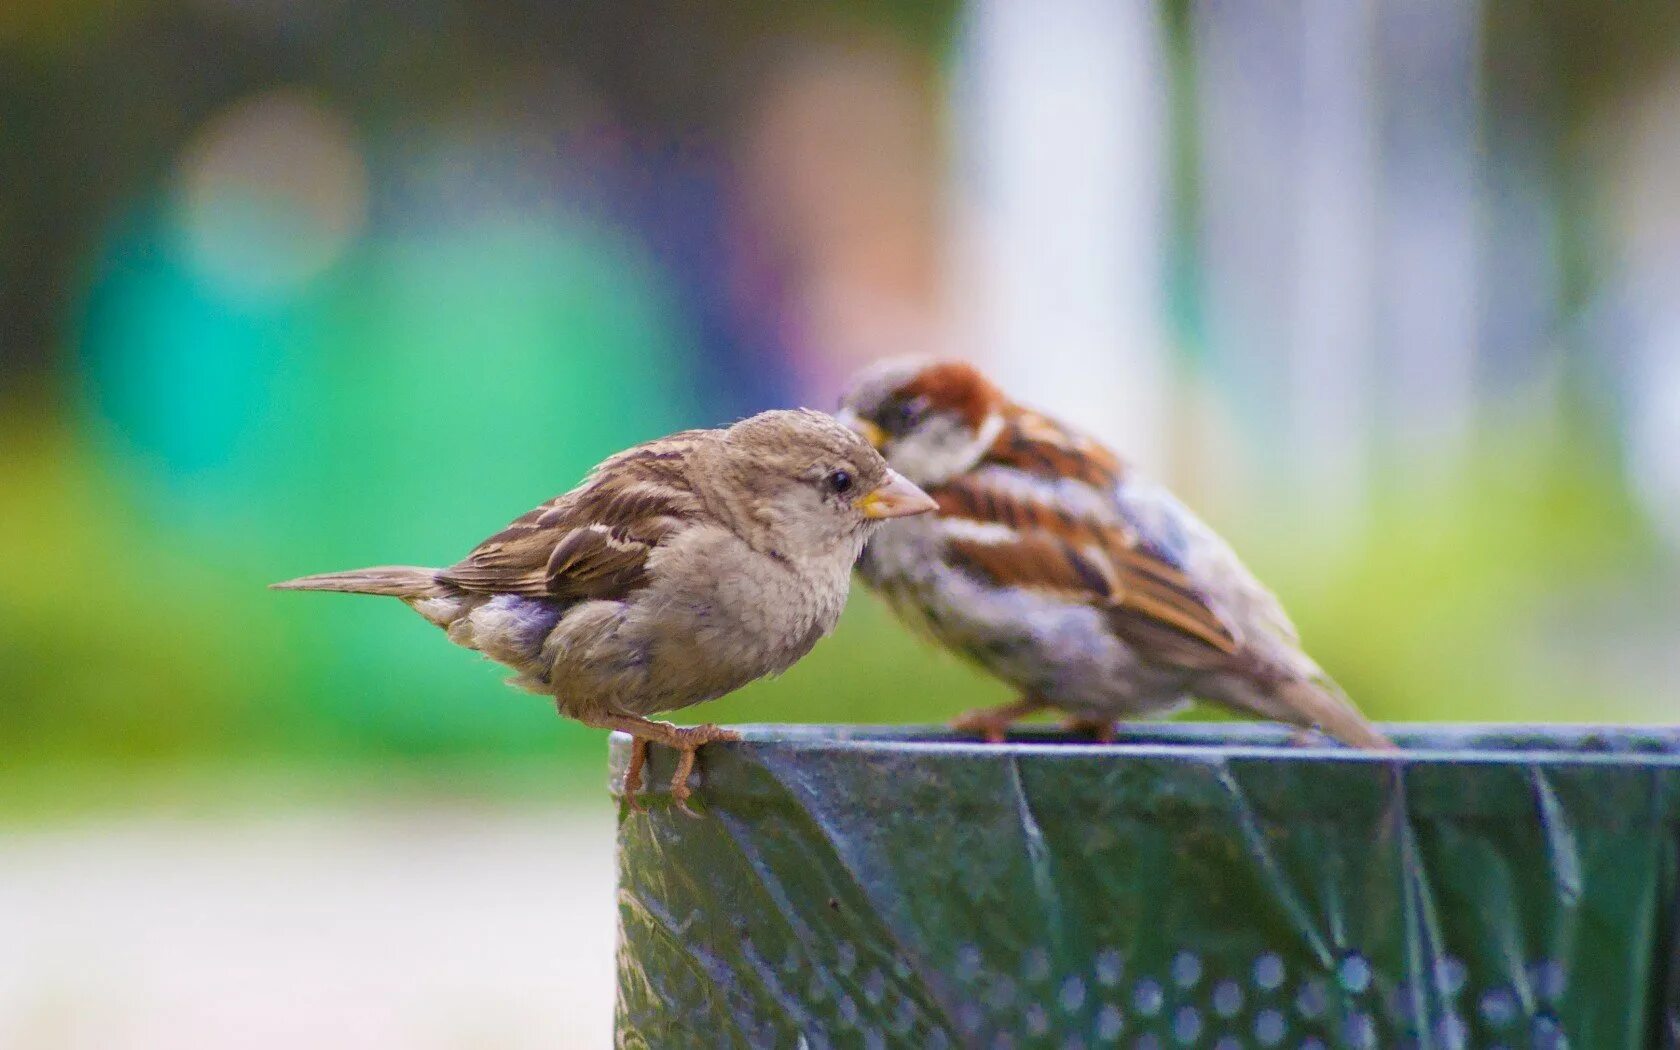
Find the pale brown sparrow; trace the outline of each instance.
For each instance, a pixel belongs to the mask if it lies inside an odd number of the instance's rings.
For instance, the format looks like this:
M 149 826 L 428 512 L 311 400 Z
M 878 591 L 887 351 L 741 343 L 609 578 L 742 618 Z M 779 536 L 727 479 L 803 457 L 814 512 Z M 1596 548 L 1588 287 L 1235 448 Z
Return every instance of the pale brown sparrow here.
M 1047 706 L 1065 713 L 1070 724 L 1110 739 L 1116 719 L 1170 710 L 1197 696 L 1242 712 L 1324 732 L 1346 743 L 1375 750 L 1393 748 L 1305 653 L 1280 603 L 1245 568 L 1228 545 L 1163 488 L 1142 478 L 1099 442 L 1012 401 L 971 365 L 955 361 L 900 360 L 881 363 L 857 377 L 839 416 L 867 437 L 896 469 L 927 490 L 939 506 L 936 514 L 884 528 L 871 539 L 857 569 L 907 623 L 1020 690 L 1018 702 L 968 713 L 954 725 L 999 741 L 1013 721 Z
M 340 591 L 398 597 L 461 644 L 517 671 L 513 684 L 556 699 L 559 712 L 593 727 L 625 731 L 636 739 L 625 790 L 633 805 L 649 740 L 681 752 L 671 794 L 685 808 L 697 747 L 735 735 L 714 725 L 681 728 L 645 717 L 712 699 L 793 665 L 833 628 L 845 604 L 851 571 L 869 534 L 886 519 L 932 510 L 934 501 L 899 474 L 860 436 L 822 412 L 768 411 L 723 429 L 686 431 L 621 452 L 598 465 L 579 486 L 520 517 L 448 569 L 390 566 L 312 576 L 273 585 L 281 589 Z

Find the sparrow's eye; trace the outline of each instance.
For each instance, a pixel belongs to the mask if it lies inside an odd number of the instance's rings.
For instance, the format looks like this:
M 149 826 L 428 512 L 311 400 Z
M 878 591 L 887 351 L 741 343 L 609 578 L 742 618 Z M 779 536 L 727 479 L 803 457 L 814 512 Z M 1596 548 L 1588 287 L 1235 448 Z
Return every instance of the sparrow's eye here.
M 827 484 L 836 494 L 844 494 L 852 490 L 855 484 L 855 479 L 850 472 L 843 470 L 837 470 L 830 473 L 827 477 Z
M 927 399 L 921 396 L 904 400 L 898 400 L 888 405 L 882 414 L 884 427 L 891 433 L 902 434 L 913 428 L 922 420 L 928 406 Z

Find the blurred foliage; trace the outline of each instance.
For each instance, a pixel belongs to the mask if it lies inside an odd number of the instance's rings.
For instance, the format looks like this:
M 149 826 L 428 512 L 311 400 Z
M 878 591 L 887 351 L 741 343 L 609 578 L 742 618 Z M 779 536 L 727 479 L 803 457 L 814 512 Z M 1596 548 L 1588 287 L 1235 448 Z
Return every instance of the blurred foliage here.
M 514 118 L 551 133 L 603 130 L 617 143 L 673 155 L 703 149 L 721 136 L 758 85 L 757 76 L 796 39 L 889 39 L 922 53 L 937 54 L 945 48 L 957 8 L 953 0 L 829 0 L 797 6 L 757 0 L 696 4 L 664 0 L 569 0 L 565 3 L 513 2 L 490 8 L 457 0 L 372 0 L 349 9 L 321 3 L 253 4 L 163 0 L 25 0 L 0 9 L 0 280 L 0 314 L 8 324 L 0 352 L 0 387 L 10 371 L 50 369 L 61 352 L 71 295 L 107 225 L 168 175 L 184 146 L 222 106 L 276 88 L 306 88 L 365 128 L 404 138 L 454 123 L 484 126 Z
M 1662 696 L 1624 694 L 1599 668 L 1587 605 L 1594 593 L 1613 586 L 1626 596 L 1650 588 L 1660 548 L 1632 504 L 1603 431 L 1579 415 L 1530 415 L 1478 435 L 1456 470 L 1415 478 L 1399 461 L 1380 472 L 1365 528 L 1341 548 L 1297 543 L 1285 532 L 1255 537 L 1251 562 L 1285 599 L 1310 649 L 1372 716 L 1380 719 L 1467 721 L 1649 721 L 1667 707 Z M 1662 651 L 1661 625 L 1629 640 Z

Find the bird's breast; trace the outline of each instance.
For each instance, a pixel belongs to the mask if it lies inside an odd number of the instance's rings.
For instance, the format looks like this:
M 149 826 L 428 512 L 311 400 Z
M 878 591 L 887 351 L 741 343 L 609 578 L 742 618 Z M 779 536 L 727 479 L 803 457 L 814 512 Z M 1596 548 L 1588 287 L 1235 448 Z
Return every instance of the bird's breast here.
M 940 519 L 932 514 L 887 522 L 870 538 L 857 564 L 857 571 L 867 583 L 880 589 L 926 578 L 933 574 L 937 561 L 943 557 L 946 532 Z
M 635 602 L 636 629 L 647 632 L 658 663 L 669 664 L 669 673 L 691 679 L 699 699 L 722 694 L 756 678 L 788 669 L 834 627 L 845 604 L 849 575 L 849 558 L 791 560 L 757 552 L 731 535 L 697 536 L 681 557 L 654 574 L 654 583 Z

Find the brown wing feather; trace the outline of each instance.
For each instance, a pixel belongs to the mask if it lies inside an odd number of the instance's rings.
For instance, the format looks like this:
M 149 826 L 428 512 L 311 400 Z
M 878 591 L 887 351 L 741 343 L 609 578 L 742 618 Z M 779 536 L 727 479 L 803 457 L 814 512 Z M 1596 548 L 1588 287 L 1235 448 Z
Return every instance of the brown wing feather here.
M 1016 408 L 1008 414 L 1006 424 L 981 461 L 1007 467 L 1050 481 L 1073 479 L 1103 491 L 1109 491 L 1124 476 L 1124 465 L 1116 455 L 1095 440 L 1030 410 Z
M 1111 582 L 1101 567 L 1072 546 L 1057 537 L 1039 534 L 1028 534 L 1008 543 L 992 543 L 956 538 L 947 542 L 947 551 L 954 565 L 992 585 L 1055 592 L 1075 601 L 1102 603 L 1110 597 Z
M 1054 510 L 1049 498 L 1028 499 L 1017 484 L 1007 488 L 987 483 L 983 471 L 956 478 L 933 492 L 942 517 L 1008 525 L 1016 536 L 1002 543 L 956 536 L 946 544 L 954 563 L 990 584 L 1050 592 L 1106 610 L 1116 634 L 1157 658 L 1197 668 L 1227 665 L 1242 647 L 1234 632 L 1183 571 L 1145 544 L 1117 513 L 1109 521 L 1072 513 L 1063 505 Z M 1122 475 L 1119 461 L 1093 442 L 1068 433 L 1042 417 L 1028 415 L 1007 425 L 985 462 L 1039 479 L 1080 480 L 1099 492 L 1111 491 Z
M 477 547 L 462 561 L 438 574 L 438 580 L 469 591 L 564 599 L 620 598 L 646 583 L 646 560 L 654 548 L 701 511 L 700 501 L 689 486 L 682 468 L 695 436 L 685 433 L 628 451 L 606 461 L 579 487 L 526 513 Z
M 1110 612 L 1110 622 L 1121 638 L 1180 663 L 1196 667 L 1217 666 L 1236 656 L 1241 646 L 1231 629 L 1180 570 L 1141 546 L 1134 535 L 1125 534 L 1118 552 L 1122 565 L 1122 596 Z

